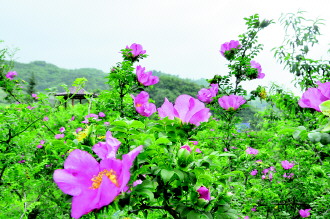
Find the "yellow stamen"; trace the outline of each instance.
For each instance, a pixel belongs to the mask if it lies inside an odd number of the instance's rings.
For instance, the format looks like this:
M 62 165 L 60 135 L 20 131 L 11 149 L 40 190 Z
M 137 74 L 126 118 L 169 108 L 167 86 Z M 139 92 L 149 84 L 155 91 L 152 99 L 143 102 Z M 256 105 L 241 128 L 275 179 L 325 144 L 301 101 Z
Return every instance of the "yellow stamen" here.
M 101 183 L 102 183 L 102 179 L 104 175 L 108 177 L 108 179 L 118 187 L 119 187 L 119 185 L 117 179 L 116 172 L 113 170 L 112 169 L 110 170 L 104 169 L 106 170 L 101 171 L 96 177 L 95 174 L 91 180 L 93 182 L 91 187 L 89 188 L 92 189 L 97 189 L 99 188 Z
M 136 104 L 136 107 L 141 107 L 142 105 L 143 104 L 138 104 L 140 103 Z

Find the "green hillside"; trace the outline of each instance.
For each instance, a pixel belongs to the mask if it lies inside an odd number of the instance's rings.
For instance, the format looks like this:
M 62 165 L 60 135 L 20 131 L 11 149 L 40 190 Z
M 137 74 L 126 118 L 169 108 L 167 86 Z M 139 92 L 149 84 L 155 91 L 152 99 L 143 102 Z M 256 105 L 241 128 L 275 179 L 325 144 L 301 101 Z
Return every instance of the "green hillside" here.
M 42 92 L 48 88 L 55 88 L 59 91 L 63 91 L 62 84 L 71 85 L 73 81 L 77 78 L 85 77 L 88 81 L 86 84 L 86 90 L 90 92 L 99 92 L 100 90 L 109 89 L 108 85 L 105 84 L 107 80 L 105 77 L 108 74 L 98 69 L 91 68 L 69 69 L 61 68 L 44 61 L 35 61 L 28 63 L 24 63 L 16 62 L 13 70 L 17 72 L 19 77 L 28 82 L 34 76 L 36 84 L 35 91 Z M 152 99 L 156 101 L 157 106 L 160 106 L 163 102 L 166 96 L 170 101 L 174 101 L 176 97 L 182 94 L 188 94 L 195 97 L 198 91 L 203 87 L 202 84 L 207 85 L 206 79 L 193 80 L 187 79 L 182 79 L 176 76 L 154 70 L 153 74 L 160 77 L 160 82 L 152 87 L 154 88 L 148 90 Z

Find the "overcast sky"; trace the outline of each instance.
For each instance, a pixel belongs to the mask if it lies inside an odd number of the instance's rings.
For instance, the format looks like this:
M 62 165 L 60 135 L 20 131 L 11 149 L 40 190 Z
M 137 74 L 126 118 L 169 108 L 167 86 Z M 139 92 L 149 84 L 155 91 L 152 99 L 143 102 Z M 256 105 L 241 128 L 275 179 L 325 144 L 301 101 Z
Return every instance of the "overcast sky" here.
M 329 48 L 330 25 L 329 0 L 276 0 L 272 1 L 260 0 L 124 0 L 0 0 L 0 39 L 5 41 L 4 45 L 12 48 L 18 48 L 15 57 L 17 61 L 25 63 L 37 60 L 42 60 L 60 67 L 73 69 L 89 67 L 101 69 L 106 72 L 117 62 L 121 61 L 121 56 L 118 52 L 127 45 L 134 43 L 139 43 L 147 50 L 148 58 L 143 60 L 139 63 L 148 70 L 156 70 L 186 78 L 211 78 L 216 74 L 226 74 L 228 70 L 226 66 L 228 62 L 219 54 L 220 44 L 234 39 L 238 40 L 238 35 L 246 31 L 243 18 L 258 13 L 263 18 L 277 20 L 282 13 L 295 12 L 299 9 L 307 11 L 306 17 L 313 19 L 317 17 L 326 19 L 326 25 L 321 27 L 322 36 L 320 40 L 321 45 L 313 51 L 313 58 L 317 59 L 326 56 Z M 255 60 L 261 64 L 266 77 L 261 80 L 255 80 L 245 85 L 248 90 L 254 88 L 259 84 L 267 86 L 272 81 L 291 88 L 293 76 L 283 70 L 281 65 L 276 62 L 270 49 L 282 43 L 284 32 L 279 24 L 273 24 L 261 32 L 259 36 L 259 42 L 265 45 L 264 50 Z

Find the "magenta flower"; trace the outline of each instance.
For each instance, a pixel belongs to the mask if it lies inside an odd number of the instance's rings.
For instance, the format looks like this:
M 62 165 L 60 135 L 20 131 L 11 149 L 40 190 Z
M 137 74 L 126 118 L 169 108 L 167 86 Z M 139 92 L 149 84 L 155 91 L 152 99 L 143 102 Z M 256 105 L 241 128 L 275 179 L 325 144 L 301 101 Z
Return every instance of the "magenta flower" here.
M 31 110 L 35 108 L 36 107 L 26 106 L 28 107 L 26 108 Z
M 239 49 L 241 45 L 240 45 L 239 41 L 232 40 L 229 42 L 225 42 L 227 43 L 222 44 L 219 52 L 224 56 L 226 57 L 226 53 L 227 51 L 231 51 L 233 49 Z
M 104 126 L 105 124 L 106 126 L 110 125 L 110 122 L 104 122 Z
M 264 75 L 266 74 L 262 73 L 262 69 L 260 64 L 257 62 L 253 60 L 251 62 L 250 60 L 251 68 L 253 68 L 257 69 L 258 74 L 257 78 L 260 79 L 262 79 L 266 76 Z
M 198 148 L 196 148 L 195 152 L 198 153 L 202 153 L 202 151 Z
M 246 102 L 247 101 L 243 98 L 245 97 L 234 95 L 230 95 L 228 96 L 224 96 L 218 99 L 218 102 L 221 107 L 226 110 L 237 110 L 240 106 Z
M 63 134 L 56 134 L 55 137 L 55 139 L 59 139 L 64 138 L 65 135 Z
M 191 149 L 189 145 L 183 145 L 185 146 L 181 146 L 180 149 L 185 149 L 190 152 L 191 152 Z
M 251 147 L 249 147 L 246 149 L 246 153 L 248 154 L 252 154 L 257 155 L 258 154 L 258 150 Z
M 256 207 L 254 207 L 250 209 L 252 210 L 250 211 L 254 211 L 255 212 L 256 211 Z
M 43 121 L 48 121 L 49 119 L 46 115 L 43 119 Z
M 207 89 L 206 88 L 202 88 L 198 93 L 197 98 L 201 101 L 206 103 L 210 103 L 211 102 L 213 97 L 217 97 L 216 96 L 218 92 L 218 84 L 211 84 L 211 88 Z
M 143 50 L 142 45 L 134 43 L 130 46 L 131 47 L 126 46 L 126 49 L 130 49 L 132 50 L 131 53 L 133 57 L 137 57 L 138 56 L 146 53 L 146 50 Z
M 78 134 L 79 132 L 83 130 L 84 129 L 80 127 L 76 129 L 76 133 Z
M 269 169 L 265 169 L 261 172 L 264 174 L 267 174 L 270 170 Z
M 199 197 L 200 199 L 204 199 L 208 201 L 210 201 L 211 198 L 210 195 L 209 189 L 205 188 L 207 187 L 202 186 L 196 191 L 199 193 Z
M 152 75 L 152 71 L 146 72 L 145 73 L 145 68 L 142 68 L 140 65 L 136 67 L 136 72 L 137 78 L 140 83 L 145 86 L 150 86 L 158 83 L 159 81 L 159 77 L 155 76 Z
M 136 185 L 142 184 L 143 181 L 140 179 L 137 180 L 133 182 L 133 187 L 138 186 Z
M 301 217 L 309 217 L 310 216 L 310 212 L 308 212 L 312 209 L 304 209 L 306 210 L 301 209 L 300 211 L 299 209 L 299 213 Z
M 8 72 L 5 77 L 9 79 L 9 80 L 13 80 L 16 75 L 17 77 L 17 72 L 15 71 L 11 71 L 13 72 Z
M 71 121 L 74 121 L 75 120 L 75 116 L 72 116 L 71 119 Z
M 255 170 L 251 171 L 250 175 L 254 175 L 253 176 L 257 175 L 258 171 L 259 170 L 253 169 Z
M 101 117 L 105 117 L 106 115 L 102 112 L 100 112 L 98 116 Z
M 127 154 L 124 154 L 122 160 L 112 158 L 102 159 L 99 164 L 94 157 L 87 152 L 77 149 L 71 152 L 64 164 L 64 169 L 56 169 L 53 176 L 54 181 L 63 192 L 72 196 L 73 196 L 72 203 L 71 216 L 74 218 L 79 218 L 83 215 L 88 213 L 94 209 L 99 209 L 110 204 L 120 193 L 127 190 L 127 184 L 130 179 L 130 169 L 136 157 L 142 150 L 142 146 L 139 146 Z
M 62 127 L 58 130 L 63 133 L 65 130 L 65 129 L 66 128 Z
M 92 149 L 101 159 L 111 158 L 115 158 L 116 156 L 117 151 L 121 143 L 121 142 L 116 139 L 117 138 L 112 137 L 112 135 L 110 131 L 107 131 L 106 136 L 106 142 L 100 142 L 94 145 Z
M 85 118 L 85 122 L 87 120 L 88 122 L 88 118 L 92 118 L 97 121 L 100 121 L 100 119 L 98 119 L 99 115 L 91 113 L 91 114 L 86 115 Z
M 281 162 L 283 168 L 285 169 L 289 169 L 293 168 L 294 164 L 295 163 L 290 163 L 289 161 L 285 160 Z
M 36 99 L 38 99 L 40 98 L 36 95 L 38 94 L 32 94 L 31 96 Z
M 155 111 L 156 113 L 156 105 L 148 102 L 149 100 L 149 95 L 147 92 L 143 91 L 135 97 L 132 95 L 131 95 L 134 100 L 134 105 L 137 112 L 141 115 L 147 117 L 151 116 Z
M 198 141 L 189 141 L 194 145 L 198 145 Z
M 318 86 L 318 88 L 308 88 L 303 94 L 301 99 L 300 99 L 298 103 L 300 107 L 305 108 L 312 108 L 320 112 L 321 112 L 320 108 L 319 107 L 320 104 L 325 101 L 330 100 L 330 82 L 323 83 L 317 82 Z
M 184 94 L 177 97 L 177 98 L 174 105 L 165 98 L 165 100 L 163 104 L 159 109 L 158 107 L 158 113 L 161 118 L 167 117 L 172 120 L 176 117 L 180 119 L 183 123 L 189 123 L 198 126 L 200 125 L 200 122 L 204 122 L 208 121 L 209 117 L 211 116 L 210 109 L 205 107 L 204 103 L 203 103 L 196 99 L 188 95 Z
M 293 178 L 294 174 L 292 173 L 289 174 L 285 173 L 284 173 L 283 177 L 286 178 L 291 179 L 289 178 Z

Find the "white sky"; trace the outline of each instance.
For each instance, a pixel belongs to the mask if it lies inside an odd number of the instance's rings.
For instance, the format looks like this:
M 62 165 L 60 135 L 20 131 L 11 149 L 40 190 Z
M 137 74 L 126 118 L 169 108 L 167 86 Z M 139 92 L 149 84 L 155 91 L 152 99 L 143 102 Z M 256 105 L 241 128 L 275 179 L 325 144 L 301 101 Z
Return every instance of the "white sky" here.
M 228 62 L 219 54 L 220 44 L 234 39 L 238 40 L 238 35 L 246 31 L 244 18 L 257 13 L 263 18 L 277 20 L 282 13 L 295 12 L 299 9 L 307 11 L 306 17 L 313 19 L 317 17 L 326 19 L 326 26 L 321 26 L 321 32 L 324 36 L 320 38 L 321 45 L 315 49 L 313 58 L 317 59 L 326 55 L 329 48 L 329 39 L 330 5 L 329 0 L 277 0 L 273 1 L 259 0 L 114 0 L 0 0 L 0 40 L 4 40 L 7 47 L 20 49 L 15 56 L 16 61 L 26 63 L 37 60 L 42 60 L 56 65 L 60 67 L 73 69 L 88 67 L 97 68 L 107 72 L 117 62 L 121 61 L 121 56 L 118 52 L 127 45 L 134 43 L 139 43 L 147 50 L 148 58 L 143 60 L 139 63 L 148 70 L 157 70 L 187 78 L 211 78 L 216 74 L 226 74 Z M 255 60 L 261 64 L 266 77 L 261 80 L 255 80 L 244 85 L 248 89 L 256 88 L 258 84 L 267 86 L 272 81 L 292 88 L 292 75 L 282 70 L 283 66 L 277 64 L 270 49 L 281 44 L 283 37 L 283 28 L 277 24 L 273 24 L 261 32 L 259 36 L 259 42 L 265 45 L 264 50 Z

